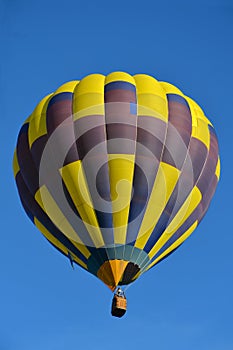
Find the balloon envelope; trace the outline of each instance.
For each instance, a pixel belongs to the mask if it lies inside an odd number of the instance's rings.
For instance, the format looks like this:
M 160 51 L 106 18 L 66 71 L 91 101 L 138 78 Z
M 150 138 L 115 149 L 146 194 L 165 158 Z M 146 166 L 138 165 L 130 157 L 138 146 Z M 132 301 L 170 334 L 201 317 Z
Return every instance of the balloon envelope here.
M 43 99 L 23 125 L 19 133 L 14 158 L 14 174 L 21 201 L 27 215 L 48 240 L 53 245 L 71 260 L 99 278 L 113 291 L 119 284 L 129 284 L 179 247 L 198 225 L 207 210 L 219 179 L 220 169 L 217 138 L 213 126 L 196 103 L 171 84 L 157 81 L 154 77 L 142 74 L 132 76 L 123 72 L 113 72 L 107 76 L 94 74 L 85 77 L 80 81 L 72 81 L 65 84 Z

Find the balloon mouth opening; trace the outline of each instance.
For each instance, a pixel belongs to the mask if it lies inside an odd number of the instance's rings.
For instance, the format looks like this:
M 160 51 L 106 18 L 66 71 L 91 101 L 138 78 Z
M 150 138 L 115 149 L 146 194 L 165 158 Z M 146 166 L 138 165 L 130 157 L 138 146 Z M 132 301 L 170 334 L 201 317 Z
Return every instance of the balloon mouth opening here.
M 137 264 L 123 260 L 119 260 L 115 259 L 116 260 L 112 260 L 106 261 L 102 264 L 97 273 L 97 277 L 103 281 L 110 289 L 113 293 L 117 287 L 117 286 L 121 286 L 130 284 L 131 283 L 136 279 L 140 272 L 140 268 Z

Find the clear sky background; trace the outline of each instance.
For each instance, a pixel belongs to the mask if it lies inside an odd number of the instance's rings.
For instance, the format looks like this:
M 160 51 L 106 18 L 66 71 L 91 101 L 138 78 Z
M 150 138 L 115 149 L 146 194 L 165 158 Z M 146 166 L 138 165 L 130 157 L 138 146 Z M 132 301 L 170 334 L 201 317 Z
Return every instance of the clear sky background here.
M 196 350 L 233 350 L 233 267 L 232 197 L 233 109 L 233 4 L 232 0 L 160 1 L 121 1 L 42 0 L 38 1 L 20 0 L 0 0 L 0 58 L 1 152 L 1 203 L 0 306 L 0 350 L 6 350 L 123 349 Z M 22 209 L 15 186 L 12 169 L 12 158 L 18 132 L 23 122 L 33 110 L 38 101 L 66 81 L 79 79 L 90 73 L 100 73 L 107 74 L 116 70 L 123 70 L 131 74 L 144 73 L 174 84 L 200 104 L 215 127 L 219 140 L 222 167 L 221 178 L 217 191 L 206 216 L 194 234 L 171 256 L 142 277 L 127 290 L 128 312 L 123 319 L 112 318 L 110 314 L 111 294 L 102 282 L 77 267 L 73 272 L 67 259 L 56 251 L 33 226 Z

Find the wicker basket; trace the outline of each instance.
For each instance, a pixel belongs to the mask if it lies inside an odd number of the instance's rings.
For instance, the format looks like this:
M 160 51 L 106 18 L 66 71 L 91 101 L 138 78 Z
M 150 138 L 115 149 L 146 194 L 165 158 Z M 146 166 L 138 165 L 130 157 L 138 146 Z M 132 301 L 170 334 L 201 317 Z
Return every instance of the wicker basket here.
M 125 297 L 114 295 L 112 302 L 112 305 L 111 314 L 116 317 L 122 317 L 125 313 L 127 309 L 127 301 Z

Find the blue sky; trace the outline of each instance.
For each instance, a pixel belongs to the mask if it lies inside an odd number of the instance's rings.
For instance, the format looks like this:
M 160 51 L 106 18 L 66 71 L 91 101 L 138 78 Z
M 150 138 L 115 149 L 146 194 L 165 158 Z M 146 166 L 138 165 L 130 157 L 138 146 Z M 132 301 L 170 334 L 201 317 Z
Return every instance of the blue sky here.
M 232 116 L 233 46 L 233 2 L 228 0 L 165 1 L 88 1 L 70 0 L 66 1 L 42 0 L 38 2 L 23 0 L 0 0 L 0 26 L 1 54 L 0 78 L 1 132 L 1 194 L 1 251 L 0 260 L 1 291 L 0 350 L 21 350 L 106 349 L 116 350 L 123 346 L 130 349 L 155 348 L 162 350 L 207 350 L 229 350 L 233 348 L 233 268 L 232 248 L 233 242 L 231 219 L 232 215 L 232 140 L 233 120 Z M 198 101 L 215 127 L 219 140 L 222 168 L 221 179 L 208 213 L 195 232 L 178 251 L 139 279 L 127 292 L 129 306 L 126 317 L 120 320 L 110 317 L 111 293 L 100 281 L 77 267 L 74 272 L 66 259 L 50 246 L 25 215 L 19 201 L 12 171 L 12 158 L 18 132 L 22 123 L 32 111 L 40 99 L 66 81 L 78 79 L 95 72 L 106 74 L 116 70 L 124 70 L 132 74 L 145 73 L 155 76 L 158 80 L 168 81 L 176 85 L 186 94 Z

